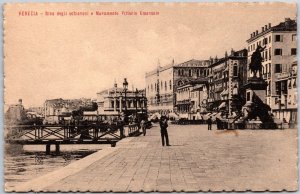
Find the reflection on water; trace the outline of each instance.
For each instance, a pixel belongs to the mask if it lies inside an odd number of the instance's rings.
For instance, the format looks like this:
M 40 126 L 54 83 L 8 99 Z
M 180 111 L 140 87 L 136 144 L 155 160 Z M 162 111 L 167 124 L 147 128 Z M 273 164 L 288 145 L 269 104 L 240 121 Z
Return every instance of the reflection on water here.
M 6 151 L 4 159 L 5 171 L 5 186 L 8 191 L 14 188 L 14 186 L 50 172 L 54 171 L 71 163 L 95 152 L 98 150 L 103 149 L 104 146 L 92 146 L 85 148 L 81 145 L 66 145 L 63 147 L 61 147 L 61 153 L 57 155 L 53 154 L 49 155 L 45 155 L 45 146 L 40 145 L 36 145 L 31 147 L 28 146 L 23 148 L 19 145 L 5 145 Z

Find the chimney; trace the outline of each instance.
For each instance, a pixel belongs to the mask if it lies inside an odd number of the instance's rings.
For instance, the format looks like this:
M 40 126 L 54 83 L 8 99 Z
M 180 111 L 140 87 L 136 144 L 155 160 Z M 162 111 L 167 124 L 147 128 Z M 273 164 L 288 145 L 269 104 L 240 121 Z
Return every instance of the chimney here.
M 263 33 L 265 28 L 263 27 L 262 27 L 262 31 Z
M 22 99 L 19 99 L 18 101 L 19 103 L 17 104 L 22 105 Z
M 268 27 L 270 30 L 271 26 L 271 23 L 267 24 L 270 26 Z
M 258 35 L 258 31 L 257 29 L 255 34 Z
M 291 21 L 291 19 L 289 18 L 285 18 L 285 25 L 286 27 L 290 27 Z
M 255 32 L 253 32 L 253 37 L 255 37 Z
M 269 29 L 268 28 L 267 24 L 266 26 L 265 24 L 265 30 Z
M 253 36 L 252 32 L 250 35 L 250 38 L 254 37 Z

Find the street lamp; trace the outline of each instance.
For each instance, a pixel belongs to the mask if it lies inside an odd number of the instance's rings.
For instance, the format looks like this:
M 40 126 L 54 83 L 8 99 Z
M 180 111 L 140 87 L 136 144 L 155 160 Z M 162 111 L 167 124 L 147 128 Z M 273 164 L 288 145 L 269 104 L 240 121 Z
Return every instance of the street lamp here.
M 144 91 L 146 90 L 142 91 L 141 96 L 141 111 L 143 114 L 144 101 Z
M 125 117 L 127 120 L 127 103 L 126 105 L 127 100 L 126 96 L 128 88 L 128 85 L 127 78 L 124 78 L 123 87 L 124 92 L 125 96 L 125 105 L 124 103 L 125 111 Z
M 136 87 L 135 95 L 136 105 L 135 103 L 136 107 L 135 105 L 136 109 L 136 116 L 138 111 L 137 110 L 138 98 L 138 94 L 139 92 L 137 88 Z

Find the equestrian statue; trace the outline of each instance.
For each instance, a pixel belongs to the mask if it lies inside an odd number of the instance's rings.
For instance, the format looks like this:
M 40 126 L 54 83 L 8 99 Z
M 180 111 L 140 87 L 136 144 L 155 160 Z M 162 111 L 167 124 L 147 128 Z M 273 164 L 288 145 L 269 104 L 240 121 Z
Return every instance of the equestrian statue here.
M 262 59 L 261 52 L 267 47 L 265 46 L 266 47 L 261 47 L 259 44 L 256 49 L 253 53 L 251 57 L 251 61 L 249 65 L 249 68 L 251 72 L 252 72 L 254 76 L 252 77 L 257 77 L 257 72 L 259 73 L 258 77 L 261 77 L 262 66 L 262 62 L 263 58 Z

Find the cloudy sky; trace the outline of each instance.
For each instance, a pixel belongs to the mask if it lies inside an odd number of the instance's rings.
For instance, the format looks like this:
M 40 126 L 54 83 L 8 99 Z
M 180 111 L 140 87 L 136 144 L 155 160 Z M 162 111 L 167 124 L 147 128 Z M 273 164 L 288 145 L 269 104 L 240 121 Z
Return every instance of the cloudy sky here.
M 289 17 L 295 20 L 296 14 L 296 8 L 294 4 L 272 3 L 255 3 L 241 4 L 235 3 L 227 4 L 223 3 L 167 4 L 162 3 L 148 4 L 80 4 L 53 4 L 7 5 L 5 9 L 5 38 L 5 62 L 4 66 L 5 74 L 5 104 L 15 104 L 20 97 L 26 106 L 41 106 L 46 99 L 59 98 L 78 98 L 83 97 L 96 98 L 96 93 L 113 85 L 115 78 L 120 87 L 124 77 L 128 78 L 129 87 L 145 88 L 145 72 L 155 69 L 159 60 L 161 65 L 170 64 L 173 58 L 177 64 L 191 59 L 207 59 L 211 56 L 223 56 L 226 50 L 241 49 L 247 47 L 246 40 L 250 37 L 250 33 L 269 23 L 275 25 Z M 45 11 L 88 11 L 89 13 L 97 11 L 156 11 L 161 14 L 154 16 L 98 16 L 94 15 L 84 16 L 45 16 Z M 37 11 L 39 16 L 20 16 L 20 11 Z

